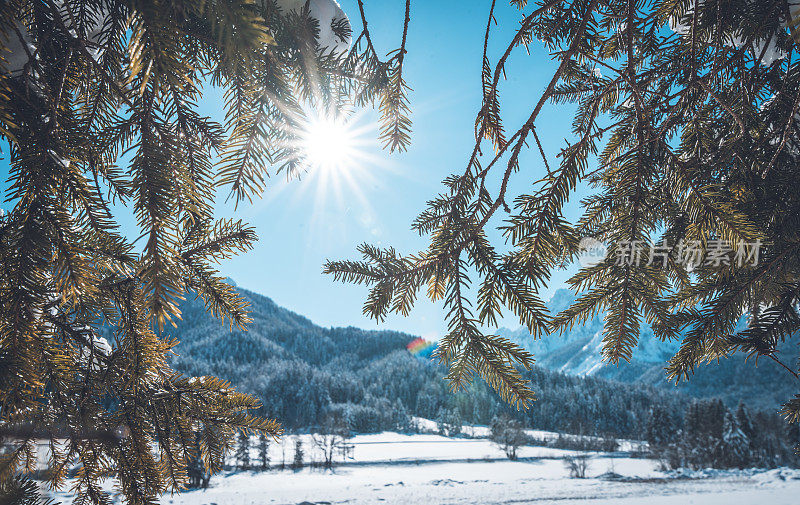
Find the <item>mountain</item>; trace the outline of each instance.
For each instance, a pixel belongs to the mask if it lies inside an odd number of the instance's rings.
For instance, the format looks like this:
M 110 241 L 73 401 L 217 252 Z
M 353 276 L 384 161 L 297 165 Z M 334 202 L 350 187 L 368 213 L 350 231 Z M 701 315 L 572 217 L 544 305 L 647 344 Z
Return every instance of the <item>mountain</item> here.
M 593 319 L 581 325 L 577 325 L 562 335 L 554 333 L 536 341 L 523 326 L 513 331 L 502 327 L 497 333 L 514 341 L 534 353 L 538 364 L 545 368 L 576 376 L 593 376 L 633 384 L 645 384 L 665 389 L 678 390 L 688 395 L 699 398 L 719 397 L 731 407 L 742 401 L 757 408 L 773 411 L 797 392 L 797 385 L 780 366 L 768 359 L 761 359 L 756 366 L 740 354 L 724 360 L 699 367 L 690 381 L 685 381 L 676 386 L 666 381 L 664 370 L 667 360 L 679 349 L 679 342 L 661 342 L 646 323 L 642 325 L 639 344 L 634 352 L 631 362 L 616 366 L 603 362 L 601 356 L 603 320 L 601 315 L 596 315 Z M 549 311 L 554 314 L 568 307 L 576 298 L 570 290 L 559 289 L 547 304 Z M 797 346 L 787 342 L 781 348 L 781 355 L 790 363 L 797 359 Z
M 563 334 L 552 334 L 535 340 L 523 326 L 513 331 L 503 327 L 498 330 L 499 334 L 514 341 L 535 354 L 538 363 L 543 367 L 574 375 L 596 375 L 617 378 L 611 367 L 604 364 L 600 358 L 602 344 L 603 316 L 599 314 L 584 324 L 575 326 Z M 677 343 L 663 343 L 658 340 L 649 326 L 643 323 L 639 344 L 633 355 L 634 368 L 643 372 L 651 363 L 662 363 L 678 349 Z M 551 299 L 546 304 L 551 314 L 558 313 L 570 306 L 577 299 L 572 292 L 566 289 L 561 289 L 556 291 Z M 631 371 L 619 372 L 625 376 L 631 375 Z
M 322 424 L 328 416 L 342 416 L 354 432 L 407 429 L 410 417 L 459 419 L 466 423 L 489 424 L 495 416 L 502 413 L 516 417 L 529 427 L 546 430 L 634 438 L 642 435 L 651 409 L 658 405 L 681 417 L 688 404 L 688 397 L 644 384 L 625 384 L 596 377 L 570 376 L 539 367 L 524 373 L 539 398 L 527 411 L 518 412 L 504 403 L 481 380 L 454 394 L 443 378 L 447 370 L 429 360 L 415 357 L 405 349 L 415 336 L 391 331 L 369 331 L 356 328 L 322 328 L 304 317 L 279 306 L 267 297 L 237 288 L 250 305 L 253 322 L 246 331 L 226 327 L 208 314 L 201 300 L 189 299 L 181 304 L 182 320 L 168 336 L 180 341 L 171 360 L 175 368 L 190 376 L 214 375 L 230 381 L 238 388 L 259 398 L 263 404 L 260 414 L 278 419 L 288 430 L 306 430 Z

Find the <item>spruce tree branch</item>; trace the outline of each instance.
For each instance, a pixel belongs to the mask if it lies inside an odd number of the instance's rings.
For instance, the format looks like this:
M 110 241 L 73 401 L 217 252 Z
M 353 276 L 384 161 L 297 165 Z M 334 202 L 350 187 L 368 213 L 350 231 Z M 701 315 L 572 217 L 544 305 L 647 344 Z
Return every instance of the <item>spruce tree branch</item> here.
M 547 172 L 548 176 L 551 176 L 552 172 L 549 164 L 544 150 L 541 142 L 538 135 L 536 127 L 531 130 L 535 140 L 535 141 L 539 150 L 540 155 L 545 165 Z
M 428 259 L 425 263 L 416 265 L 399 273 L 387 275 L 391 276 L 405 276 L 413 274 L 438 263 L 448 262 L 457 257 L 459 252 L 474 238 L 474 234 L 485 228 L 486 224 L 499 207 L 504 203 L 509 180 L 527 136 L 531 131 L 544 105 L 550 98 L 579 45 L 599 0 L 592 0 L 585 13 L 568 49 L 561 54 L 561 62 L 525 124 L 516 132 L 512 139 L 499 149 L 488 169 L 503 156 L 508 148 L 513 144 L 512 156 L 508 163 L 502 179 L 500 193 L 478 224 L 468 236 L 457 244 L 449 251 L 438 255 L 433 259 Z M 560 0 L 550 2 L 529 16 L 530 20 L 556 5 Z M 506 58 L 515 44 L 513 41 L 506 53 Z M 480 144 L 480 138 L 476 142 L 476 150 Z M 496 80 L 499 80 L 499 72 L 496 72 Z M 473 160 L 478 151 L 473 152 Z
M 525 30 L 529 28 L 537 18 L 564 0 L 552 0 L 536 10 L 526 17 L 522 24 L 522 28 L 519 29 L 509 44 L 495 67 L 493 82 L 490 94 L 496 94 L 500 76 L 504 70 L 505 64 L 509 57 L 514 47 L 516 47 L 522 39 Z M 477 136 L 476 141 L 469 159 L 462 179 L 467 177 L 481 152 L 480 147 L 486 131 L 486 124 L 484 121 Z M 495 155 L 495 161 L 505 153 L 508 146 L 513 140 L 508 140 Z M 518 131 L 515 137 L 519 135 Z M 486 46 L 488 49 L 488 41 Z
M 737 301 L 741 297 L 749 290 L 753 289 L 758 282 L 777 265 L 789 258 L 793 257 L 800 248 L 800 242 L 798 242 L 787 248 L 764 265 L 759 267 L 754 276 L 734 287 L 732 292 L 726 293 L 724 298 L 722 298 L 720 303 L 714 306 L 714 315 L 724 314 L 725 312 L 734 307 Z M 687 352 L 686 347 L 686 340 L 683 341 L 680 351 L 670 360 L 670 377 L 679 379 L 682 374 L 688 375 L 687 367 L 693 368 L 697 362 L 681 363 L 677 358 Z M 703 341 L 708 339 L 707 334 L 711 333 L 714 321 L 711 315 L 707 315 L 699 322 L 700 326 L 697 331 L 703 337 Z
M 628 0 L 628 16 L 626 29 L 627 33 L 627 64 L 628 82 L 634 94 L 634 100 L 637 116 L 637 126 L 640 130 L 640 137 L 639 141 L 641 146 L 641 135 L 645 127 L 643 108 L 643 98 L 638 86 L 635 70 L 636 60 L 634 53 L 634 30 L 635 20 L 636 0 Z
M 109 86 L 113 88 L 116 93 L 116 97 L 123 101 L 131 109 L 135 108 L 133 102 L 129 99 L 128 95 L 123 86 L 116 82 L 94 58 L 89 51 L 85 41 L 82 37 L 74 36 L 64 22 L 58 10 L 54 4 L 48 2 L 51 8 L 54 18 L 59 24 L 65 35 L 71 38 L 72 42 L 76 43 L 82 55 L 91 65 Z
M 778 157 L 785 147 L 789 137 L 789 132 L 791 129 L 800 105 L 800 92 L 798 92 L 795 98 L 786 124 L 784 128 L 780 143 L 778 147 L 765 170 L 761 173 L 761 178 L 765 179 L 777 161 Z
M 745 126 L 740 116 L 723 100 L 702 80 L 697 80 L 696 83 L 724 109 L 734 118 L 740 129 L 739 135 L 734 139 L 740 139 L 745 133 Z
M 72 48 L 70 48 L 66 57 L 65 60 L 61 77 L 59 81 L 59 85 L 52 107 L 52 115 L 49 129 L 49 133 L 51 136 L 58 127 L 58 114 L 64 89 L 71 60 L 72 60 L 73 52 Z
M 403 65 L 406 53 L 406 48 L 408 32 L 410 21 L 410 12 L 411 0 L 406 0 L 403 30 L 400 48 L 397 54 L 399 72 L 401 76 L 402 74 Z
M 478 229 L 483 229 L 488 221 L 504 201 L 509 178 L 515 167 L 515 163 L 524 144 L 527 135 L 534 126 L 536 120 L 544 105 L 550 98 L 557 84 L 562 76 L 583 39 L 584 34 L 589 22 L 593 17 L 598 0 L 592 0 L 587 7 L 586 11 L 569 47 L 561 56 L 561 62 L 559 66 L 538 101 L 527 121 L 519 131 L 520 133 L 511 158 L 504 173 L 499 194 L 478 225 Z
M 362 34 L 365 38 L 367 42 L 368 47 L 373 54 L 377 56 L 377 52 L 374 47 L 370 33 L 368 27 L 367 17 L 366 17 L 363 0 L 358 0 L 358 4 L 362 25 Z
M 490 7 L 488 19 L 484 37 L 483 52 L 483 61 L 486 61 L 488 58 L 488 47 L 490 35 L 491 28 L 493 21 L 496 25 L 496 20 L 494 14 L 495 9 L 497 0 L 493 0 Z
M 799 380 L 800 380 L 800 374 L 797 372 L 793 370 L 785 364 L 773 354 L 768 354 L 769 357 L 779 365 L 782 367 L 790 374 L 795 378 Z

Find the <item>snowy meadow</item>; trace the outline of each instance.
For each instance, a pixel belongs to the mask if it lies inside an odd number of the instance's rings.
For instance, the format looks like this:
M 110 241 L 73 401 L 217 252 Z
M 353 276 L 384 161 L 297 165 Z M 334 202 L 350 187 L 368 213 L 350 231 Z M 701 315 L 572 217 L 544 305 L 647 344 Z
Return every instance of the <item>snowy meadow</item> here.
M 463 426 L 462 435 L 451 437 L 430 433 L 403 434 L 391 432 L 357 435 L 347 441 L 347 454 L 337 454 L 333 468 L 322 468 L 323 454 L 310 434 L 287 436 L 268 447 L 269 470 L 261 469 L 256 437 L 251 439 L 249 454 L 253 470 L 236 469 L 236 455 L 232 454 L 226 462 L 229 469 L 211 479 L 208 488 L 190 490 L 162 497 L 160 503 L 166 505 L 252 505 L 413 504 L 428 505 L 451 504 L 622 504 L 692 504 L 715 505 L 768 503 L 772 505 L 794 504 L 800 489 L 800 470 L 783 468 L 768 470 L 735 470 L 665 471 L 660 461 L 638 456 L 647 447 L 645 442 L 619 441 L 617 452 L 574 451 L 533 445 L 520 447 L 515 461 L 510 461 L 502 449 L 488 438 L 488 427 Z M 526 430 L 535 440 L 555 440 L 559 433 Z M 292 468 L 298 441 L 305 448 L 302 468 Z M 576 460 L 585 462 L 585 475 L 577 478 L 569 464 Z M 436 426 L 434 422 L 417 419 L 419 428 L 430 431 Z M 68 495 L 55 493 L 53 497 L 67 500 Z M 116 503 L 120 497 L 109 487 Z

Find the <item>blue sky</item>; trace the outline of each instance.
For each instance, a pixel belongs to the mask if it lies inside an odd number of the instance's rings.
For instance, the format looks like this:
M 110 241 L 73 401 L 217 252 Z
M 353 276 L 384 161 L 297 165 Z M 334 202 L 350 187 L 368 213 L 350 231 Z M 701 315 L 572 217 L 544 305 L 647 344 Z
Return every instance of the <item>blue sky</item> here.
M 434 339 L 445 332 L 442 307 L 422 298 L 409 318 L 393 316 L 380 325 L 362 316 L 362 305 L 367 292 L 364 287 L 336 283 L 320 272 L 326 259 L 357 258 L 356 246 L 364 241 L 394 247 L 403 253 L 416 252 L 427 244 L 409 226 L 427 200 L 441 190 L 441 181 L 452 172 L 463 172 L 474 138 L 474 119 L 481 102 L 480 70 L 483 38 L 490 1 L 482 0 L 412 1 L 412 21 L 409 31 L 405 78 L 414 90 L 411 95 L 414 125 L 413 141 L 408 153 L 390 155 L 380 150 L 375 131 L 362 135 L 367 159 L 351 173 L 351 183 L 337 185 L 308 173 L 301 181 L 286 181 L 282 175 L 272 175 L 263 198 L 235 209 L 222 204 L 219 217 L 238 217 L 256 226 L 260 240 L 254 251 L 224 263 L 221 269 L 242 287 L 268 296 L 279 304 L 304 315 L 321 326 L 349 326 L 395 329 Z M 509 62 L 508 80 L 501 83 L 500 93 L 507 131 L 514 131 L 525 121 L 556 67 L 542 46 L 534 44 L 529 55 L 519 48 Z M 383 0 L 365 3 L 371 30 L 379 50 L 386 52 L 396 47 L 400 39 L 404 2 Z M 548 106 L 539 117 L 539 134 L 551 162 L 570 136 L 571 107 Z M 501 0 L 490 48 L 494 61 L 511 38 L 521 16 L 517 10 Z M 540 158 L 531 151 L 521 158 L 521 170 L 510 185 L 512 195 L 521 193 L 546 172 Z M 208 90 L 201 105 L 203 113 L 222 119 L 221 96 L 217 90 Z M 356 26 L 358 13 L 355 0 L 339 1 Z M 543 296 L 546 300 L 561 285 L 566 275 L 557 275 Z M 358 123 L 368 128 L 375 116 L 369 111 L 363 113 Z M 0 170 L 3 182 L 7 178 L 8 168 L 5 148 Z M 131 220 L 122 217 L 130 234 L 136 236 Z M 510 317 L 503 324 L 515 328 L 519 324 Z

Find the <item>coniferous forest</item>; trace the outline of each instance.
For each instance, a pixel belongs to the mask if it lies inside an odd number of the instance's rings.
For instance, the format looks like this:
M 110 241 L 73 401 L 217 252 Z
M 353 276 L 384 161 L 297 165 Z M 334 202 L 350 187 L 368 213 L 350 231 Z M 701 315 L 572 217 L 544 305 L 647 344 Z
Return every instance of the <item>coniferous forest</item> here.
M 307 319 L 281 307 L 265 296 L 240 290 L 251 306 L 253 322 L 248 332 L 226 331 L 206 314 L 200 301 L 187 301 L 182 307 L 184 318 L 176 333 L 181 339 L 173 365 L 189 376 L 217 375 L 239 386 L 262 401 L 261 415 L 281 419 L 287 431 L 315 432 L 332 416 L 343 420 L 348 430 L 358 433 L 389 431 L 414 431 L 412 416 L 458 424 L 490 425 L 497 417 L 511 417 L 527 428 L 612 439 L 647 440 L 655 454 L 671 467 L 720 468 L 770 467 L 800 464 L 793 448 L 800 440 L 796 425 L 786 425 L 774 411 L 749 408 L 747 392 L 731 393 L 736 402 L 728 405 L 714 398 L 697 399 L 671 388 L 626 383 L 587 376 L 572 376 L 536 366 L 525 374 L 534 386 L 540 399 L 524 412 L 511 408 L 484 384 L 474 381 L 467 390 L 453 394 L 443 379 L 444 371 L 433 360 L 413 356 L 405 347 L 415 337 L 402 333 L 344 328 L 321 328 Z

